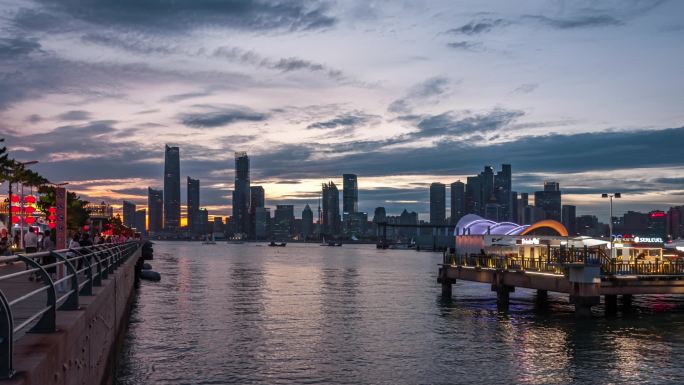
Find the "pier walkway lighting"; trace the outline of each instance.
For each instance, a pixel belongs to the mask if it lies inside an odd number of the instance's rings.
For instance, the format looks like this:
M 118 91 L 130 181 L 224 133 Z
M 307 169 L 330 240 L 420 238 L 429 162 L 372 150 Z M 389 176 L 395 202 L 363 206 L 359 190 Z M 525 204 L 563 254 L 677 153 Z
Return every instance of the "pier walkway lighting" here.
M 604 198 L 609 198 L 610 204 L 609 230 L 609 236 L 611 247 L 611 259 L 615 258 L 614 244 L 613 227 L 613 198 L 617 199 L 621 197 L 621 193 L 616 193 L 611 194 L 603 193 L 601 197 Z

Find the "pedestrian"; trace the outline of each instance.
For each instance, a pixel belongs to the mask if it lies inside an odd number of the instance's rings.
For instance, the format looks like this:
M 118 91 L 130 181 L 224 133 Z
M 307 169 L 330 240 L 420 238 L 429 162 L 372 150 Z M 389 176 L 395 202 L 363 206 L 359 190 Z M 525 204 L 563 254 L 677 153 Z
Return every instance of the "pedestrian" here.
M 32 253 L 34 253 L 38 251 L 38 238 L 32 227 L 29 227 L 28 231 L 24 236 L 24 247 L 25 251 L 27 254 Z
M 0 239 L 0 256 L 5 256 L 11 253 L 9 245 L 9 241 L 7 235 L 5 234 L 4 233 Z
M 51 234 L 50 230 L 45 230 L 42 245 L 42 250 L 50 253 L 44 257 L 43 260 L 44 265 L 50 265 L 55 263 L 56 259 L 52 253 L 55 248 L 55 239 L 52 238 L 56 235 Z M 55 280 L 57 271 L 55 266 L 52 266 L 45 269 L 50 274 L 53 281 Z

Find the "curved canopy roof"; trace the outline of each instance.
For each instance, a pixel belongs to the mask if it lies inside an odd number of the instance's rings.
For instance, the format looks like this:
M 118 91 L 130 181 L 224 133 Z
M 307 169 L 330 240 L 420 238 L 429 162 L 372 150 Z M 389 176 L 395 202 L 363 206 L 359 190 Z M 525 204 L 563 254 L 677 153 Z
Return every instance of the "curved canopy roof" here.
M 497 222 L 483 218 L 474 214 L 467 214 L 459 220 L 454 231 L 454 236 L 463 235 L 484 235 L 488 234 L 495 235 L 524 235 L 529 234 L 539 229 L 550 229 L 562 236 L 568 236 L 567 229 L 559 222 L 552 220 L 543 220 L 530 225 L 520 225 L 510 222 Z

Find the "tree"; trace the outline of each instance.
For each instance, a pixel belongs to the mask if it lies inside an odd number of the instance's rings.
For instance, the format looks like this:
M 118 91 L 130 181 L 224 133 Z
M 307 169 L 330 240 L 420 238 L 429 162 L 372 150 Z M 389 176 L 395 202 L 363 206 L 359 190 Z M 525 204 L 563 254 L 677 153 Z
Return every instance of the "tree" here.
M 84 226 L 89 218 L 89 212 L 86 206 L 89 201 L 82 200 L 75 192 L 67 192 L 67 228 L 70 230 L 79 230 Z M 37 203 L 38 209 L 47 214 L 49 208 L 55 206 L 56 202 L 55 186 L 43 186 L 39 188 L 40 198 Z

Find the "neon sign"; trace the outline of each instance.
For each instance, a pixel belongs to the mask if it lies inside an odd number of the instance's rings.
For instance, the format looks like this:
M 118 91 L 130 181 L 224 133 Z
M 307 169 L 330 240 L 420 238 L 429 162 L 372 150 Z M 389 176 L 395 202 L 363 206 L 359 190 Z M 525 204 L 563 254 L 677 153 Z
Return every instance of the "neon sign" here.
M 524 238 L 521 240 L 521 244 L 524 245 L 539 245 L 540 242 L 538 238 Z

